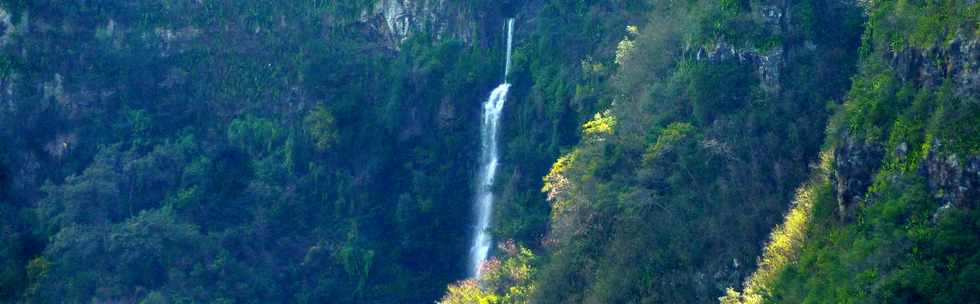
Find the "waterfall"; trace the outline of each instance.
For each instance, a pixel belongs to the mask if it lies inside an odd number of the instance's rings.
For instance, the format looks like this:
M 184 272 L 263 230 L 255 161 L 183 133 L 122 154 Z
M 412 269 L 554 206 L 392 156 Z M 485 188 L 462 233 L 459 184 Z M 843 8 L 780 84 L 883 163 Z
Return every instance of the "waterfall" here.
M 507 78 L 509 75 L 509 71 L 511 63 L 512 43 L 513 32 L 514 24 L 514 18 L 509 18 L 507 25 L 507 46 L 505 70 L 504 79 L 504 83 L 507 83 Z
M 492 241 L 488 229 L 490 223 L 494 196 L 492 190 L 493 183 L 498 164 L 498 147 L 497 138 L 501 113 L 506 100 L 510 85 L 507 80 L 509 73 L 514 21 L 512 17 L 507 24 L 507 54 L 504 78 L 504 82 L 494 89 L 487 100 L 483 104 L 481 126 L 481 149 L 479 161 L 480 167 L 475 203 L 477 219 L 472 246 L 470 250 L 470 268 L 474 277 L 479 278 L 481 274 L 481 266 L 487 258 Z

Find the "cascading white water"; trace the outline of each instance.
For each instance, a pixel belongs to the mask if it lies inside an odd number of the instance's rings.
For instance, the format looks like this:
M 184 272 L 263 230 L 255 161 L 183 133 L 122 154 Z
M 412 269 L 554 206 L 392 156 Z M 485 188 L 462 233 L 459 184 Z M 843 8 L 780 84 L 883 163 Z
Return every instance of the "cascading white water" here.
M 505 103 L 510 86 L 507 80 L 509 73 L 514 21 L 511 17 L 507 25 L 507 53 L 504 82 L 492 91 L 489 97 L 483 105 L 481 127 L 481 137 L 480 170 L 475 202 L 477 219 L 473 244 L 470 250 L 470 265 L 473 277 L 479 278 L 481 274 L 481 266 L 487 258 L 491 244 L 491 237 L 487 231 L 490 223 L 494 196 L 492 191 L 492 187 L 498 164 L 498 156 L 497 135 L 499 127 L 499 121 L 503 107 Z
M 507 76 L 509 75 L 509 71 L 511 63 L 512 43 L 513 32 L 514 26 L 514 18 L 509 18 L 507 25 L 507 48 L 505 69 L 504 82 L 505 84 L 508 83 Z

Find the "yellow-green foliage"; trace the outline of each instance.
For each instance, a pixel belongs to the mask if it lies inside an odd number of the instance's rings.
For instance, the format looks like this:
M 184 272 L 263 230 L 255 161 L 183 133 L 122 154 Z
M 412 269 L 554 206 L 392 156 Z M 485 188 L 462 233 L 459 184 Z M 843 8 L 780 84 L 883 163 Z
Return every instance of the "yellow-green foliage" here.
M 926 1 L 904 0 L 890 1 L 869 1 L 864 3 L 869 12 L 869 24 L 876 30 L 872 32 L 876 41 L 888 46 L 893 51 L 900 51 L 907 47 L 926 49 L 933 45 L 939 44 L 943 46 L 953 40 L 958 34 L 975 35 L 980 26 L 980 4 L 959 0 L 934 0 Z
M 780 77 L 786 96 L 770 96 L 761 85 L 758 67 L 734 56 L 695 56 L 700 47 L 709 52 L 731 45 L 737 52 L 752 51 L 763 53 L 793 41 L 812 41 L 823 49 L 846 40 L 849 49 L 858 37 L 847 25 L 858 19 L 828 13 L 821 2 L 808 2 L 812 19 L 806 28 L 793 23 L 792 30 L 775 34 L 759 12 L 771 8 L 754 1 L 656 1 L 650 23 L 642 25 L 637 36 L 619 40 L 614 79 L 615 128 L 602 129 L 600 116 L 586 124 L 582 143 L 555 163 L 543 186 L 552 202 L 552 225 L 546 241 L 550 255 L 541 266 L 535 298 L 539 303 L 690 303 L 716 299 L 724 291 L 717 288 L 716 265 L 755 259 L 775 214 L 785 211 L 795 188 L 806 179 L 806 162 L 816 159 L 824 116 L 822 100 L 837 99 L 848 83 L 830 81 L 850 75 L 850 53 L 841 46 L 831 58 L 792 57 L 793 72 Z M 805 214 L 790 216 L 798 221 L 786 230 L 805 226 Z M 816 33 L 807 38 L 795 32 L 811 29 Z M 828 66 L 834 66 L 832 75 L 822 73 Z M 583 61 L 583 71 L 596 70 Z M 783 233 L 797 237 L 802 234 L 794 230 Z M 605 135 L 593 141 L 595 133 Z
M 874 183 L 866 196 L 867 201 L 854 210 L 856 220 L 849 222 L 836 221 L 833 212 L 827 212 L 827 198 L 821 198 L 813 208 L 805 231 L 802 246 L 794 251 L 791 262 L 782 264 L 777 268 L 769 268 L 763 263 L 758 272 L 751 277 L 742 295 L 732 290 L 720 300 L 726 303 L 972 303 L 980 287 L 980 276 L 976 275 L 980 261 L 980 241 L 977 211 L 956 207 L 940 207 L 930 193 L 925 179 L 913 172 L 882 170 L 876 175 Z
M 530 265 L 535 256 L 530 250 L 522 246 L 517 245 L 512 241 L 506 241 L 499 247 L 507 256 L 502 262 L 496 261 L 485 267 L 485 273 L 481 279 L 482 285 L 500 295 L 498 303 L 503 303 L 524 304 L 529 303 L 530 297 L 534 290 L 534 285 L 532 278 L 535 269 Z
M 525 304 L 530 303 L 530 296 L 534 290 L 532 279 L 535 270 L 532 266 L 533 254 L 530 250 L 511 241 L 505 241 L 498 247 L 505 255 L 504 260 L 492 259 L 483 265 L 483 276 L 479 279 L 469 279 L 449 286 L 447 293 L 439 303 L 444 304 Z
M 601 113 L 596 113 L 594 117 L 582 126 L 584 137 L 591 138 L 599 138 L 604 135 L 609 135 L 613 133 L 616 123 L 616 118 L 608 111 Z
M 490 292 L 485 291 L 478 286 L 478 282 L 474 279 L 473 279 L 454 284 L 449 286 L 446 295 L 440 300 L 439 304 L 490 304 L 499 303 L 499 297 Z
M 551 202 L 551 214 L 555 215 L 559 215 L 563 213 L 567 206 L 568 200 L 564 198 L 568 193 L 571 184 L 565 174 L 569 167 L 574 163 L 577 156 L 582 152 L 577 149 L 561 157 L 551 166 L 551 170 L 544 177 L 544 185 L 540 191 L 548 194 L 548 201 Z
M 648 148 L 644 155 L 644 161 L 649 161 L 661 154 L 666 152 L 679 141 L 692 134 L 695 130 L 691 124 L 687 123 L 678 123 L 676 122 L 671 124 L 659 134 L 656 142 Z
M 977 212 L 967 208 L 941 207 L 920 170 L 931 153 L 976 155 L 978 113 L 974 104 L 953 93 L 953 84 L 947 80 L 934 87 L 908 81 L 882 58 L 909 47 L 921 50 L 946 47 L 957 35 L 976 35 L 979 4 L 953 0 L 922 1 L 865 1 L 869 14 L 869 29 L 866 35 L 860 73 L 855 77 L 847 101 L 829 127 L 828 143 L 822 164 L 811 181 L 800 193 L 785 222 L 774 231 L 755 272 L 746 281 L 741 292 L 730 289 L 720 300 L 724 303 L 953 303 L 972 302 L 980 282 L 976 272 L 980 263 Z M 829 207 L 833 200 L 825 195 L 831 186 L 827 177 L 834 147 L 847 138 L 884 148 L 885 154 L 880 168 L 872 172 L 872 185 L 853 212 L 854 221 L 838 221 Z
M 798 190 L 792 208 L 785 217 L 784 222 L 774 229 L 759 261 L 758 268 L 746 281 L 742 293 L 738 292 L 731 288 L 727 288 L 726 295 L 719 299 L 722 303 L 731 304 L 736 303 L 755 304 L 762 303 L 770 293 L 769 289 L 784 269 L 797 260 L 813 216 L 812 211 L 818 197 L 819 188 L 829 183 L 828 175 L 834 158 L 832 151 L 826 151 L 821 154 L 821 164 L 810 181 Z
M 543 179 L 544 183 L 541 191 L 547 193 L 547 198 L 551 205 L 551 212 L 553 220 L 561 217 L 568 209 L 571 203 L 569 199 L 571 188 L 573 185 L 569 178 L 568 170 L 574 167 L 588 167 L 592 164 L 587 160 L 581 164 L 576 164 L 578 159 L 583 155 L 583 148 L 580 147 L 561 157 L 553 164 L 549 172 Z M 611 136 L 615 130 L 616 124 L 616 118 L 608 111 L 596 113 L 594 117 L 582 126 L 582 133 L 583 137 L 594 142 L 599 142 L 607 136 Z

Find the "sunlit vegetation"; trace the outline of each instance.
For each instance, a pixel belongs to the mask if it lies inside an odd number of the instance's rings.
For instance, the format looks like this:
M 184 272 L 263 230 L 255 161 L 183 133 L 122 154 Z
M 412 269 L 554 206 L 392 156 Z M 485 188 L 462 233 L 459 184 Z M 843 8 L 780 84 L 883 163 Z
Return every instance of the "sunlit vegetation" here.
M 0 302 L 7 303 L 624 303 L 950 303 L 970 303 L 980 291 L 980 210 L 970 195 L 970 174 L 959 171 L 980 156 L 980 106 L 974 93 L 976 59 L 954 57 L 980 35 L 980 4 L 967 0 L 783 1 L 750 0 L 410 1 L 426 10 L 445 5 L 449 13 L 429 12 L 450 31 L 424 25 L 405 37 L 392 36 L 378 0 L 228 1 L 110 1 L 0 0 L 0 199 Z M 504 75 L 503 23 L 516 16 L 510 95 L 501 120 L 500 159 L 491 229 L 496 243 L 479 279 L 466 278 L 479 131 L 480 103 Z M 839 188 L 857 184 L 841 167 L 850 163 L 869 176 L 856 199 L 844 207 Z M 394 22 L 418 22 L 406 13 Z
M 934 174 L 935 166 L 951 166 L 949 160 L 977 157 L 975 123 L 980 116 L 975 96 L 961 94 L 950 76 L 916 74 L 916 70 L 904 70 L 903 63 L 886 61 L 888 57 L 950 47 L 951 40 L 977 39 L 978 5 L 963 1 L 874 1 L 866 3 L 870 18 L 862 49 L 861 68 L 842 108 L 828 128 L 827 148 L 837 152 L 856 142 L 863 146 L 879 147 L 885 151 L 882 160 L 864 159 L 873 163 L 870 187 L 854 209 L 838 208 L 839 201 L 831 195 L 816 195 L 810 204 L 796 203 L 780 227 L 774 231 L 757 270 L 745 283 L 741 292 L 730 290 L 720 301 L 727 303 L 968 303 L 979 290 L 980 279 L 977 275 L 980 241 L 975 202 L 950 203 L 950 193 L 941 186 L 950 177 Z M 819 182 L 804 186 L 803 191 L 829 192 L 838 186 Z M 950 64 L 951 57 L 927 57 L 922 64 Z M 813 175 L 819 179 L 829 170 L 823 166 Z
M 757 268 L 746 281 L 742 291 L 738 292 L 731 288 L 727 289 L 725 296 L 720 298 L 720 303 L 741 303 L 750 304 L 761 303 L 772 294 L 771 287 L 782 272 L 798 261 L 801 249 L 812 226 L 815 212 L 826 212 L 832 210 L 833 198 L 829 195 L 831 190 L 829 176 L 833 160 L 833 152 L 823 152 L 821 156 L 820 166 L 813 172 L 810 180 L 799 189 L 794 200 L 791 208 L 780 225 L 774 228 L 758 262 Z M 819 209 L 815 210 L 819 204 Z
M 608 135 L 612 134 L 615 127 L 615 117 L 609 113 L 596 113 L 594 117 L 583 125 L 583 137 L 595 139 L 603 135 Z
M 520 12 L 511 75 L 513 101 L 505 111 L 501 139 L 503 153 L 494 234 L 526 248 L 539 249 L 550 217 L 541 181 L 556 156 L 579 141 L 581 126 L 606 104 L 615 51 L 623 29 L 646 11 L 646 1 L 541 1 L 540 5 L 484 0 L 439 2 L 461 16 L 439 20 L 468 34 L 461 37 L 422 31 L 398 43 L 385 36 L 384 19 L 363 19 L 375 11 L 378 0 L 334 1 L 75 2 L 0 0 L 14 27 L 4 27 L 0 74 L 4 88 L 0 109 L 0 302 L 236 302 L 425 303 L 441 298 L 448 284 L 464 277 L 476 153 L 478 104 L 503 73 L 503 47 L 498 28 L 502 21 Z M 532 290 L 516 289 L 500 299 L 526 298 Z M 613 130 L 605 119 L 597 132 Z
M 738 284 L 755 265 L 756 256 L 767 254 L 772 268 L 784 267 L 782 263 L 798 250 L 809 213 L 818 197 L 827 196 L 827 175 L 810 179 L 813 189 L 797 192 L 797 208 L 788 216 L 795 221 L 772 241 L 783 248 L 765 253 L 758 247 L 793 198 L 795 190 L 807 180 L 809 162 L 816 162 L 826 121 L 833 107 L 825 106 L 843 97 L 849 83 L 837 79 L 854 68 L 861 21 L 858 8 L 811 9 L 834 5 L 818 0 L 793 6 L 794 14 L 810 15 L 789 25 L 789 30 L 776 28 L 758 13 L 772 8 L 753 1 L 692 2 L 652 1 L 648 19 L 628 28 L 616 44 L 615 72 L 606 91 L 611 104 L 583 126 L 581 143 L 558 159 L 544 179 L 544 189 L 552 208 L 550 226 L 538 264 L 532 301 L 542 303 L 573 303 L 712 302 L 724 295 L 726 284 Z M 775 80 L 764 78 L 757 63 L 739 57 L 789 49 L 806 54 L 783 59 L 794 65 Z M 818 39 L 821 52 L 809 53 L 803 50 L 806 39 Z M 709 54 L 724 46 L 723 53 Z
M 869 32 L 876 43 L 884 43 L 879 46 L 898 53 L 908 47 L 922 49 L 936 45 L 944 47 L 957 38 L 980 34 L 980 24 L 977 19 L 980 14 L 980 6 L 969 1 L 952 0 L 924 1 L 893 0 L 889 1 L 869 1 L 864 3 L 869 13 L 869 24 L 877 30 Z
M 500 242 L 499 249 L 501 253 L 500 258 L 487 261 L 483 266 L 483 274 L 480 279 L 469 279 L 449 286 L 447 293 L 438 303 L 442 304 L 526 304 L 531 303 L 531 295 L 535 288 L 532 280 L 535 270 L 532 263 L 535 257 L 529 249 L 516 244 L 512 241 Z

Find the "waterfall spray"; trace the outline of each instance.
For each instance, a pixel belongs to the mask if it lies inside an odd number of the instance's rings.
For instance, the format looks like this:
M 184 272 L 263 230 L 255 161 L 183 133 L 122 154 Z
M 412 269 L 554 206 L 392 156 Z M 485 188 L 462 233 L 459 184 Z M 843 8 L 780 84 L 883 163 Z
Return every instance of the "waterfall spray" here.
M 480 169 L 475 201 L 477 220 L 475 228 L 473 244 L 470 250 L 470 267 L 472 276 L 479 278 L 481 274 L 481 266 L 487 258 L 492 241 L 488 229 L 490 223 L 494 196 L 492 190 L 493 183 L 498 164 L 498 149 L 497 136 L 501 113 L 509 91 L 510 85 L 507 80 L 510 68 L 514 19 L 510 18 L 507 24 L 507 52 L 504 82 L 492 91 L 489 98 L 483 104 L 481 127 L 481 136 Z

